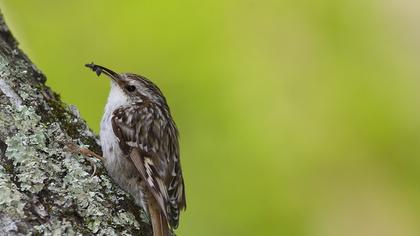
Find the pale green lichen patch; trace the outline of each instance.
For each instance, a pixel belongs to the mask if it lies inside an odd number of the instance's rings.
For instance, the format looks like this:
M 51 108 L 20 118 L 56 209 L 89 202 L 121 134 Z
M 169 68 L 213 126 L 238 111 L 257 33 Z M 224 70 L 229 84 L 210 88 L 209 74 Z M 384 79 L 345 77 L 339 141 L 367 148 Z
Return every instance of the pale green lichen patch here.
M 48 224 L 43 224 L 34 226 L 34 229 L 38 231 L 36 232 L 45 236 L 50 236 L 67 235 L 71 236 L 76 235 L 76 233 L 73 228 L 71 223 L 65 220 L 51 219 Z
M 123 224 L 134 225 L 136 227 L 141 227 L 138 224 L 137 220 L 136 220 L 134 215 L 132 213 L 123 211 L 120 211 L 118 214 L 118 222 L 116 223 Z
M 117 235 L 117 233 L 113 228 L 109 227 L 104 227 L 99 230 L 98 235 L 114 236 L 121 235 L 128 235 L 123 233 L 125 232 L 119 233 Z M 129 235 L 131 235 L 130 233 Z
M 22 201 L 24 197 L 18 190 L 16 186 L 10 179 L 8 174 L 7 174 L 2 166 L 0 166 L 0 212 L 5 213 L 11 216 L 18 218 L 23 217 L 24 213 L 23 209 L 25 205 Z
M 63 197 L 66 201 L 65 205 L 70 203 L 75 202 L 78 208 L 79 214 L 82 216 L 99 216 L 104 215 L 105 207 L 101 207 L 101 202 L 104 201 L 100 193 L 100 178 L 96 176 L 92 176 L 86 172 L 80 163 L 76 160 L 74 156 L 67 155 L 63 162 L 63 166 L 67 169 L 67 173 L 63 179 L 63 189 L 65 189 L 67 194 Z
M 0 71 L 3 71 L 4 69 L 7 65 L 8 64 L 6 58 L 2 55 L 0 53 Z
M 111 186 L 109 181 L 106 177 L 90 176 L 84 169 L 80 163 L 76 160 L 74 156 L 68 156 L 63 160 L 63 164 L 68 170 L 67 174 L 63 179 L 63 184 L 67 191 L 68 195 L 64 197 L 68 202 L 71 201 L 76 203 L 78 213 L 86 219 L 87 219 L 87 226 L 92 232 L 97 233 L 99 229 L 106 226 L 110 222 L 115 225 L 130 225 L 139 228 L 139 225 L 135 218 L 132 214 L 125 211 L 122 211 L 113 217 L 113 213 L 111 209 L 104 204 L 105 200 L 101 190 L 107 189 L 111 192 Z M 73 181 L 77 178 L 77 182 Z M 100 185 L 102 181 L 104 185 Z
M 16 128 L 20 131 L 13 136 L 7 139 L 6 143 L 8 147 L 6 151 L 6 155 L 11 161 L 12 159 L 20 184 L 21 190 L 28 191 L 36 193 L 42 190 L 44 186 L 44 182 L 47 177 L 45 173 L 45 170 L 47 159 L 40 159 L 39 155 L 40 151 L 46 151 L 45 138 L 39 123 L 39 117 L 34 110 L 25 106 L 21 106 L 15 114 L 14 119 Z
M 97 233 L 99 230 L 101 225 L 101 221 L 96 219 L 90 219 L 92 220 L 87 220 L 87 226 L 93 233 Z

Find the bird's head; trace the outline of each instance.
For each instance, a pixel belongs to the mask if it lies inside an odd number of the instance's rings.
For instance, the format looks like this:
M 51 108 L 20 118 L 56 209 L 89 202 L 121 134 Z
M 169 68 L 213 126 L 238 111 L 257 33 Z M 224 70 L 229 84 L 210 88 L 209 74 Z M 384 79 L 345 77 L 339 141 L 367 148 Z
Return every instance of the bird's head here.
M 105 67 L 92 63 L 84 65 L 93 70 L 98 76 L 103 73 L 112 79 L 112 83 L 111 90 L 116 89 L 121 90 L 128 100 L 132 102 L 143 101 L 147 101 L 157 103 L 162 105 L 166 105 L 166 100 L 159 88 L 152 82 L 146 78 L 142 76 L 136 74 L 130 73 L 123 73 L 119 74 Z

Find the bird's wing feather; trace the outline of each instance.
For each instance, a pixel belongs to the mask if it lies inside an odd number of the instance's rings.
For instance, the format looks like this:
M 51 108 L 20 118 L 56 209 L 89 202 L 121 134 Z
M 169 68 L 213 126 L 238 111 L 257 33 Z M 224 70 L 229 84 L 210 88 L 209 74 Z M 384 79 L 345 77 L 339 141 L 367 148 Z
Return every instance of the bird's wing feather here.
M 170 116 L 168 111 L 163 107 L 148 103 L 137 103 L 122 107 L 114 111 L 112 119 L 112 125 L 114 133 L 118 137 L 121 148 L 125 154 L 129 156 L 145 181 L 152 195 L 167 218 L 172 228 L 177 228 L 179 219 L 179 210 L 186 208 L 185 199 L 184 186 L 179 158 L 178 135 L 176 127 Z

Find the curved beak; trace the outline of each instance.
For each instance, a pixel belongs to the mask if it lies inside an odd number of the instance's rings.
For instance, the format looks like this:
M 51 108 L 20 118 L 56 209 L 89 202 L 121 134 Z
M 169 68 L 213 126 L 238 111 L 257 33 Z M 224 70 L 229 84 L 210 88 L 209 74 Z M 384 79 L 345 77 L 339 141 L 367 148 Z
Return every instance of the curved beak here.
M 123 81 L 120 75 L 117 73 L 109 69 L 99 65 L 97 65 L 92 62 L 93 63 L 87 64 L 84 65 L 89 68 L 93 71 L 99 76 L 102 73 L 106 75 L 119 85 L 121 86 L 123 83 Z

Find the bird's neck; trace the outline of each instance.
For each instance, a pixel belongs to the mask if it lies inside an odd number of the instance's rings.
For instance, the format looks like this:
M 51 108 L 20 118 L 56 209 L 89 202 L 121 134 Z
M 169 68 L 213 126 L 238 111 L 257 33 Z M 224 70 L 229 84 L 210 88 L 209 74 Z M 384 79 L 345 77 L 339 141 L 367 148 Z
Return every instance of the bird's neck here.
M 122 106 L 129 104 L 129 99 L 127 96 L 118 85 L 114 82 L 112 82 L 110 91 L 107 102 L 105 108 L 105 113 L 111 113 L 116 109 Z

